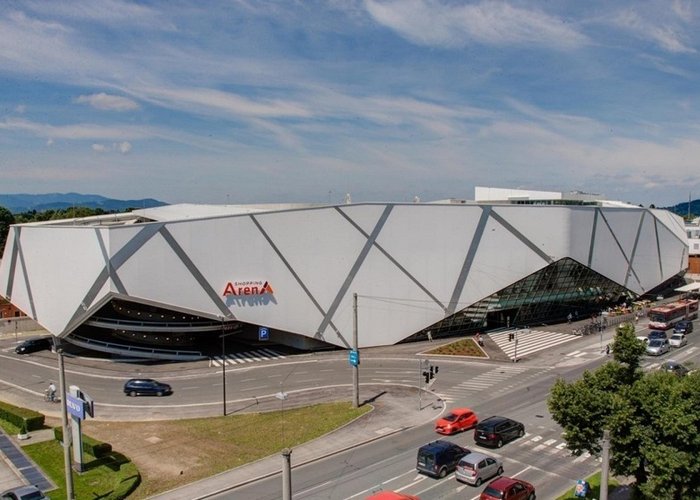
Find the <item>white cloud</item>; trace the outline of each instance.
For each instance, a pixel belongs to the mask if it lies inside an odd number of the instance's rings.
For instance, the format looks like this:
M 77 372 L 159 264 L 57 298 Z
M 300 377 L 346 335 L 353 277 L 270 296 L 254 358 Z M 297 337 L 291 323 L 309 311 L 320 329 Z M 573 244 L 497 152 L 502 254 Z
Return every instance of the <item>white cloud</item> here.
M 665 51 L 673 53 L 696 53 L 695 49 L 688 44 L 689 37 L 686 33 L 682 23 L 678 23 L 678 18 L 670 17 L 666 14 L 651 10 L 646 11 L 629 8 L 617 13 L 613 18 L 613 23 L 619 27 L 627 31 L 638 38 L 650 40 L 654 42 Z
M 124 141 L 125 142 L 118 143 L 114 145 L 116 150 L 120 152 L 122 154 L 127 154 L 132 150 L 132 146 L 130 142 Z
M 107 146 L 106 146 L 102 144 L 92 144 L 92 150 L 99 153 L 103 153 L 107 152 L 108 149 Z
M 53 138 L 48 138 L 46 142 L 46 144 L 49 148 L 50 147 L 54 144 L 54 142 Z
M 20 104 L 22 105 L 17 105 L 15 108 L 15 112 L 17 112 L 18 114 L 22 114 L 25 113 L 27 108 L 26 105 Z
M 445 47 L 462 47 L 474 42 L 490 45 L 537 44 L 546 45 L 553 49 L 564 49 L 581 46 L 588 43 L 588 38 L 564 20 L 534 9 L 528 10 L 512 6 L 504 2 L 484 1 L 478 4 L 460 5 L 433 0 L 392 0 L 388 2 L 379 2 L 375 0 L 366 0 L 365 4 L 368 12 L 377 22 L 392 29 L 413 42 L 422 45 Z
M 139 105 L 135 101 L 121 96 L 111 95 L 104 93 L 97 93 L 99 94 L 83 95 L 80 96 L 74 101 L 78 103 L 86 103 L 97 109 L 113 111 L 126 111 L 138 109 Z

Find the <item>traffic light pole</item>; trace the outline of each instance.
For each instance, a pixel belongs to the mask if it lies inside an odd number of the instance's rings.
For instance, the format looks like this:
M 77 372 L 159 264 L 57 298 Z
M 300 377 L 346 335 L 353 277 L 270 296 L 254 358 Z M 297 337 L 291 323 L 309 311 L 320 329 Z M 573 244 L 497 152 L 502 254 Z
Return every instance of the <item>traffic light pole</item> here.
M 358 353 L 358 316 L 357 293 L 353 293 L 353 350 Z M 352 367 L 353 379 L 353 407 L 358 409 L 359 405 L 359 362 Z

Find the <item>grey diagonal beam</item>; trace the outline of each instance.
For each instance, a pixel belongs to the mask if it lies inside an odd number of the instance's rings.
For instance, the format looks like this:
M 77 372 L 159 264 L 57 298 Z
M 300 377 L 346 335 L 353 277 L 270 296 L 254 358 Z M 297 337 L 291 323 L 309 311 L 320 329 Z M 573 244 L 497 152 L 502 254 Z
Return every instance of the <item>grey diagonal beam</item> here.
M 162 223 L 152 223 L 144 225 L 142 229 L 109 260 L 109 268 L 115 271 L 119 269 L 127 260 L 158 232 L 163 225 Z M 81 302 L 74 312 L 67 324 L 72 325 L 86 310 L 88 306 L 92 303 L 102 287 L 109 278 L 110 275 L 107 263 L 98 275 Z
M 605 216 L 604 212 L 601 210 L 600 214 L 603 221 L 607 227 L 617 246 L 626 262 L 628 269 L 631 268 L 631 263 L 617 237 L 611 227 Z M 635 276 L 636 278 L 636 273 Z
M 268 233 L 264 229 L 260 223 L 254 215 L 250 215 L 251 219 L 270 246 L 298 284 L 302 289 L 314 306 L 320 312 L 322 317 L 326 317 L 326 312 L 303 282 L 292 266 L 272 240 Z M 330 326 L 340 337 L 340 332 L 331 321 Z
M 21 246 L 18 249 L 18 254 L 25 284 L 30 306 L 31 312 L 31 317 L 35 318 L 37 317 L 36 312 L 33 296 L 31 289 L 31 285 L 28 276 L 27 269 L 23 254 Z
M 629 280 L 630 274 L 633 274 L 638 284 L 640 289 L 643 289 L 642 285 L 633 267 L 635 257 L 641 233 L 642 228 L 646 213 L 644 210 L 641 215 L 636 234 L 632 252 L 630 258 L 630 263 L 626 273 L 624 285 L 626 289 Z
M 393 264 L 421 290 L 442 309 L 446 311 L 446 306 L 426 288 L 406 269 L 392 256 L 379 244 L 375 241 L 374 246 Z M 370 237 L 358 224 L 339 207 L 335 207 L 335 210 L 339 212 L 352 226 L 366 238 Z
M 390 204 L 385 207 L 376 224 L 360 252 L 343 284 L 342 284 L 328 310 L 325 317 L 316 331 L 323 333 L 340 305 L 342 299 L 348 292 L 350 286 L 355 277 L 365 260 L 371 248 L 373 247 L 377 237 L 385 224 L 394 206 Z
M 655 237 L 659 267 L 659 279 L 662 279 L 663 275 L 663 269 L 661 251 L 660 246 L 660 242 L 658 228 L 658 224 L 659 222 L 655 216 L 653 219 L 654 225 Z
M 506 229 L 524 244 L 531 250 L 544 260 L 548 264 L 554 263 L 554 260 L 513 226 L 494 210 L 492 210 L 490 216 L 501 224 Z
M 473 262 L 474 258 L 482 237 L 491 212 L 491 206 L 484 206 L 479 220 L 463 263 L 462 268 L 455 284 L 446 312 L 446 316 L 450 316 L 455 313 L 459 298 L 461 295 Z
M 225 317 L 229 319 L 235 319 L 235 317 L 231 312 L 219 295 L 213 288 L 206 279 L 165 226 L 162 226 L 159 231 L 161 235 L 165 240 L 199 285 L 211 299 Z
M 588 258 L 587 267 L 592 269 L 592 263 L 595 245 L 595 241 L 597 225 L 600 209 L 596 208 L 594 211 L 594 217 L 590 241 Z
M 11 298 L 12 294 L 14 281 L 14 277 L 16 266 L 19 249 L 20 241 L 20 233 L 21 227 L 17 226 L 19 227 L 14 228 L 13 233 L 14 239 L 11 251 L 10 262 L 8 270 L 8 281 L 6 291 L 6 296 Z
M 106 269 L 109 277 L 112 281 L 120 294 L 128 295 L 128 294 L 123 284 L 115 270 L 112 267 L 107 250 L 102 237 L 102 233 L 100 229 L 95 229 L 95 232 L 102 255 L 106 265 Z

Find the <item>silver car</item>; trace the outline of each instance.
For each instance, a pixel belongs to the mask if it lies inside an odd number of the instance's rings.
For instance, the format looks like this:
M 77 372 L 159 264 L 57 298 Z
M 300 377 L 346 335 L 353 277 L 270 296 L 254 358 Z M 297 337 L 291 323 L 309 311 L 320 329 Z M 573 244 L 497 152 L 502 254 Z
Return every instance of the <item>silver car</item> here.
M 687 344 L 687 340 L 684 334 L 680 333 L 674 333 L 669 340 L 669 342 L 670 346 L 678 348 L 683 346 Z
M 503 473 L 502 461 L 495 457 L 478 452 L 473 452 L 463 456 L 457 465 L 455 472 L 455 476 L 458 481 L 467 483 L 472 485 L 479 486 L 486 480 Z
M 670 345 L 668 340 L 662 339 L 656 339 L 650 340 L 646 348 L 647 355 L 659 356 L 670 351 Z

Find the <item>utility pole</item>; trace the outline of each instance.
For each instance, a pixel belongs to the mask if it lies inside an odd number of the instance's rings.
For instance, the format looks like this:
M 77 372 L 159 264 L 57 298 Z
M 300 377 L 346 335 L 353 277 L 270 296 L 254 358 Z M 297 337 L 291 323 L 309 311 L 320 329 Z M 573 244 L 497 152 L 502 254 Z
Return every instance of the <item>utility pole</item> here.
M 283 500 L 292 500 L 291 472 L 291 456 L 292 450 L 288 448 L 282 449 L 283 463 L 283 468 L 282 472 L 283 482 L 283 494 L 282 496 Z
M 601 475 L 600 492 L 600 500 L 608 500 L 609 463 L 610 437 L 610 431 L 606 429 L 603 431 Z
M 58 355 L 59 373 L 59 385 L 61 409 L 63 438 L 64 458 L 66 489 L 66 496 L 68 500 L 74 500 L 74 493 L 71 460 L 71 446 L 72 436 L 68 425 L 68 421 L 66 401 L 66 392 L 65 375 L 63 355 L 63 348 L 58 344 L 58 340 L 54 337 L 57 347 L 55 349 Z
M 358 409 L 359 405 L 359 362 L 358 339 L 358 298 L 357 293 L 353 293 L 353 350 L 357 356 L 357 363 L 351 363 L 353 367 L 353 407 Z

